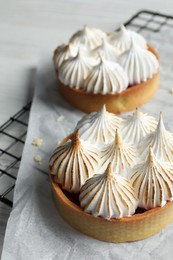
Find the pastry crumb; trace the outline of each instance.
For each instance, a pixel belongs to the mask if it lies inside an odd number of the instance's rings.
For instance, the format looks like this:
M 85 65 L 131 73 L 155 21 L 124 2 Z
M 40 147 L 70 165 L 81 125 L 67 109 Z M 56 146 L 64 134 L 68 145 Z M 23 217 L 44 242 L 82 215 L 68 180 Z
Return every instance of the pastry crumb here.
M 32 145 L 39 147 L 42 145 L 43 141 L 44 140 L 38 137 L 37 137 L 33 139 Z
M 34 161 L 39 164 L 43 163 L 42 162 L 42 159 L 40 155 L 35 155 L 34 157 Z
M 170 92 L 168 93 L 173 94 L 173 88 L 168 91 Z
M 59 122 L 64 120 L 64 116 L 62 115 L 61 115 L 57 117 L 57 121 Z

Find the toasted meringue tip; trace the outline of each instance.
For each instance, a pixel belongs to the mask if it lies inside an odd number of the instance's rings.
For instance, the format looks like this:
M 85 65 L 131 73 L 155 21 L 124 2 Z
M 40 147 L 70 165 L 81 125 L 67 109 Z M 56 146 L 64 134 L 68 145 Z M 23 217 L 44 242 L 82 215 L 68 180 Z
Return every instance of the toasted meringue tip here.
M 112 165 L 112 163 L 110 162 L 107 167 L 106 171 L 106 175 L 109 177 L 113 176 Z
M 115 141 L 116 145 L 118 145 L 122 143 L 122 138 L 121 137 L 118 129 L 116 129 L 115 137 Z
M 159 116 L 158 127 L 159 127 L 163 126 L 164 128 L 163 117 L 163 112 L 161 111 Z
M 153 162 L 153 158 L 154 154 L 153 153 L 153 149 L 151 145 L 149 145 L 149 157 L 148 157 L 150 162 Z
M 77 129 L 73 136 L 72 140 L 74 144 L 78 145 L 80 142 L 79 133 L 79 129 Z
M 135 111 L 137 118 L 140 114 L 140 111 L 138 107 L 137 106 Z

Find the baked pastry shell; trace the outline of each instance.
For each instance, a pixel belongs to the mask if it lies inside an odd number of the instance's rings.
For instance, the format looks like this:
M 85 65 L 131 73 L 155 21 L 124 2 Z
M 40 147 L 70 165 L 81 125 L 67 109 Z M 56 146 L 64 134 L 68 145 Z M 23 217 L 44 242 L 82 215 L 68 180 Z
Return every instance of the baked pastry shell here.
M 81 208 L 67 197 L 61 188 L 54 180 L 54 175 L 50 174 L 50 180 L 52 188 L 53 194 L 53 198 L 55 205 L 61 216 L 66 222 L 74 228 L 83 233 L 96 239 L 105 241 L 110 242 L 123 242 L 141 240 L 151 236 L 159 232 L 169 224 L 173 221 L 173 202 L 169 201 L 165 206 L 151 209 L 142 213 L 137 213 L 132 216 L 119 219 L 113 219 L 107 220 L 101 217 L 95 217 L 92 215 L 83 211 Z M 63 140 L 61 144 L 73 136 L 71 135 Z
M 56 69 L 57 81 L 58 89 L 61 94 L 66 100 L 69 103 L 73 106 L 87 113 L 95 111 L 99 111 L 101 107 L 105 104 L 108 111 L 117 114 L 129 111 L 134 109 L 142 105 L 148 101 L 155 93 L 158 87 L 159 80 L 158 73 L 154 74 L 152 78 L 146 81 L 139 84 L 133 85 L 129 87 L 121 93 L 111 94 L 98 94 L 90 93 L 86 92 L 81 89 L 75 89 L 65 85 L 60 81 L 58 76 L 58 72 Z M 146 45 L 148 46 L 148 50 L 152 52 L 158 60 L 158 55 L 154 48 L 150 45 Z M 54 53 L 53 59 L 55 64 L 58 53 L 57 48 Z

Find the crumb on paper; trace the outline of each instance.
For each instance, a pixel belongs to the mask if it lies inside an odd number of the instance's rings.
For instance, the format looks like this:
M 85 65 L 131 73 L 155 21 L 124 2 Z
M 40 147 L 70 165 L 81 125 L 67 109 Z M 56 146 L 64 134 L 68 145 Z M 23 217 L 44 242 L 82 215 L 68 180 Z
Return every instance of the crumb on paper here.
M 42 145 L 43 141 L 44 140 L 38 137 L 37 137 L 33 139 L 32 145 L 37 146 L 35 147 L 40 147 Z
M 170 92 L 168 93 L 173 94 L 173 88 L 168 91 Z
M 34 161 L 39 164 L 43 163 L 42 162 L 42 159 L 40 155 L 35 155 L 34 157 Z
M 64 116 L 62 115 L 61 115 L 57 117 L 57 121 L 60 122 L 64 120 Z

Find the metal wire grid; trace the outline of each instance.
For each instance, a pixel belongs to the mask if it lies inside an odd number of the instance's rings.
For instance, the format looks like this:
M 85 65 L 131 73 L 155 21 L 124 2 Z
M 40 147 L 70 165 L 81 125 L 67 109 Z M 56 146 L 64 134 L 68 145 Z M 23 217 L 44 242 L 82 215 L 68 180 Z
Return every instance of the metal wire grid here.
M 0 201 L 11 207 L 12 207 L 13 203 L 13 195 L 15 184 L 20 163 L 23 149 L 27 132 L 28 123 L 30 107 L 31 107 L 31 102 L 25 106 L 0 127 Z
M 137 13 L 127 21 L 124 25 L 131 28 L 131 29 L 136 31 L 138 32 L 145 31 L 149 31 L 155 33 L 157 33 L 165 26 L 172 28 L 173 28 L 173 16 L 167 15 L 160 13 L 150 11 L 146 10 L 142 10 Z
M 30 103 L 24 107 L 16 114 L 12 117 L 4 124 L 0 128 L 0 201 L 11 207 L 12 207 L 13 203 L 13 193 L 14 189 L 21 158 L 26 136 L 28 123 L 29 114 L 31 103 Z M 129 19 L 124 25 L 133 30 L 138 32 L 145 31 L 149 31 L 155 33 L 159 32 L 164 26 L 169 26 L 167 27 L 173 28 L 173 16 L 171 16 L 145 10 L 142 10 Z

